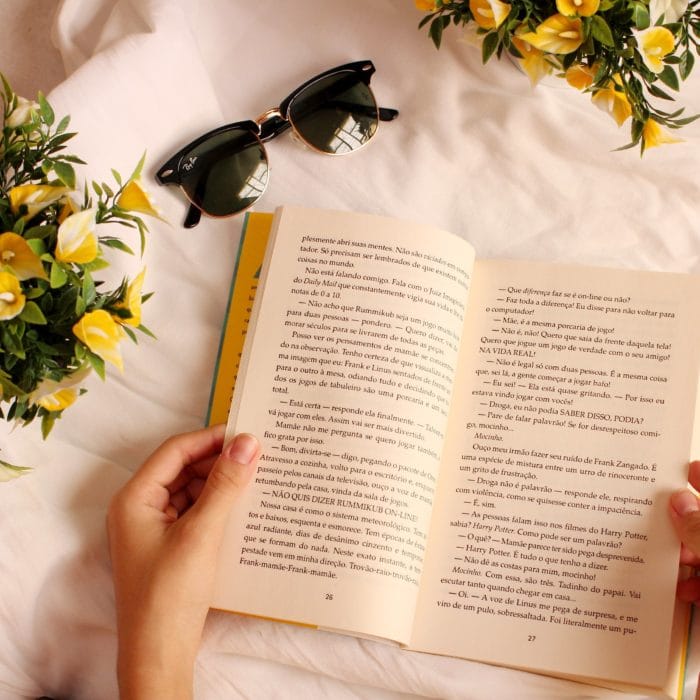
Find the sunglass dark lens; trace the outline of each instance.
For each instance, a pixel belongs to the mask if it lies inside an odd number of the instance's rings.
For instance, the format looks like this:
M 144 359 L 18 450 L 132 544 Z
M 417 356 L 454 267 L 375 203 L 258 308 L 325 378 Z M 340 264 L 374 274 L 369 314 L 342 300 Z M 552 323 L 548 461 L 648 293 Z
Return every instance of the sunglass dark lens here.
M 244 210 L 253 204 L 264 192 L 268 179 L 267 159 L 262 144 L 252 132 L 246 129 L 236 128 L 214 135 L 195 147 L 182 157 L 179 167 L 182 188 L 193 203 L 204 212 L 213 216 L 226 216 Z
M 376 132 L 378 121 L 378 110 L 373 94 L 357 73 L 348 71 L 343 71 L 317 81 L 305 89 L 295 97 L 289 108 L 289 119 L 299 136 L 312 147 L 325 153 L 340 154 L 353 151 L 364 145 Z

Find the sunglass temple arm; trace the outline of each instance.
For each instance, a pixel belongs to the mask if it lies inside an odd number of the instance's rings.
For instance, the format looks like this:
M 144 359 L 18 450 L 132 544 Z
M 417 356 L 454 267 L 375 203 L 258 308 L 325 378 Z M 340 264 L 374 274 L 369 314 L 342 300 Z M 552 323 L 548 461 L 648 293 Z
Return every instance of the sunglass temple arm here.
M 190 206 L 186 215 L 183 225 L 186 228 L 192 228 L 198 225 L 200 221 L 201 217 L 201 212 L 194 204 L 190 204 Z

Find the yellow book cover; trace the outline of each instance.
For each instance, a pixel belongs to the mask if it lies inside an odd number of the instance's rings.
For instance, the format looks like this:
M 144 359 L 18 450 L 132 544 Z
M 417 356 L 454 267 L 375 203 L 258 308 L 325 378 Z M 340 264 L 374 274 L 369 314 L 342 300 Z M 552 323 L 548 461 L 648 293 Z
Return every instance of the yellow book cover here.
M 235 383 L 259 277 L 273 218 L 271 213 L 248 213 L 244 224 L 237 259 L 232 278 L 228 304 L 225 317 L 210 398 L 208 414 L 206 420 L 207 425 L 226 423 L 228 416 Z

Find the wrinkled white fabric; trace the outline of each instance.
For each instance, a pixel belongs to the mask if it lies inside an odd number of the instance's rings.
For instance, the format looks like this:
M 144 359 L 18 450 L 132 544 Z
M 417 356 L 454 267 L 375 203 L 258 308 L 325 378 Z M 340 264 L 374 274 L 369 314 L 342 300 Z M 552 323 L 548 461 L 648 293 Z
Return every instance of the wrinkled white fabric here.
M 79 173 L 84 179 L 107 179 L 112 166 L 127 175 L 146 149 L 145 180 L 171 225 L 153 220 L 145 260 L 113 255 L 112 282 L 147 265 L 146 291 L 156 291 L 144 309 L 144 322 L 159 338 L 124 345 L 125 372 L 89 382 L 89 393 L 68 410 L 46 443 L 37 429 L 0 427 L 2 458 L 37 467 L 31 475 L 0 486 L 0 698 L 49 696 L 86 700 L 116 699 L 114 606 L 103 523 L 109 498 L 163 437 L 203 423 L 240 230 L 241 219 L 206 220 L 189 232 L 180 226 L 187 207 L 177 189 L 157 189 L 152 175 L 161 162 L 190 139 L 228 121 L 252 118 L 275 105 L 305 79 L 342 62 L 371 58 L 378 68 L 372 84 L 381 104 L 400 109 L 399 119 L 382 125 L 372 146 L 347 158 L 321 158 L 286 137 L 270 142 L 271 185 L 257 209 L 293 204 L 364 211 L 432 222 L 470 239 L 481 257 L 524 258 L 700 273 L 700 241 L 698 226 L 700 127 L 694 124 L 680 133 L 686 143 L 652 150 L 641 160 L 637 151 L 611 152 L 629 137 L 582 95 L 559 84 L 530 89 L 528 80 L 508 62 L 481 64 L 480 55 L 452 30 L 438 53 L 417 26 L 420 16 L 410 0 L 301 3 L 162 0 L 63 0 L 53 35 L 70 76 L 49 95 L 57 114 L 70 114 L 78 137 L 69 145 L 89 163 Z M 392 699 L 417 696 L 478 700 L 516 697 L 522 700 L 619 697 L 610 691 L 471 662 L 405 652 L 386 644 L 218 613 L 209 620 L 195 678 L 198 699 L 283 697 Z M 693 75 L 680 94 L 681 103 L 700 111 L 700 76 Z M 691 698 L 700 663 L 694 658 L 687 679 Z

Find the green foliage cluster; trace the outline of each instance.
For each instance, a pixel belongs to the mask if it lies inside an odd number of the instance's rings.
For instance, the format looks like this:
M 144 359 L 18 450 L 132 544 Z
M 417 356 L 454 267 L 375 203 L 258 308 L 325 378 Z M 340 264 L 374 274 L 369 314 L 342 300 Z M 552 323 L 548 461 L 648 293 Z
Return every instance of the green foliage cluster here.
M 76 179 L 75 165 L 84 163 L 81 159 L 66 152 L 66 145 L 75 134 L 68 131 L 69 116 L 56 121 L 53 109 L 41 93 L 33 103 L 18 97 L 3 77 L 2 82 L 3 121 L 0 136 L 0 237 L 7 231 L 21 236 L 41 262 L 46 278 L 36 276 L 21 281 L 21 291 L 26 300 L 20 315 L 0 319 L 0 419 L 27 424 L 37 418 L 41 420 L 42 434 L 46 437 L 62 410 L 48 410 L 32 400 L 32 394 L 44 380 L 59 382 L 78 372 L 93 370 L 101 377 L 105 376 L 104 359 L 75 336 L 73 326 L 88 312 L 103 309 L 118 321 L 132 317 L 127 304 L 128 279 L 124 278 L 116 289 L 107 290 L 95 274 L 109 265 L 102 254 L 104 246 L 132 254 L 132 250 L 121 238 L 110 235 L 98 235 L 98 254 L 88 263 L 60 261 L 55 254 L 61 221 L 73 213 L 95 208 L 96 231 L 101 224 L 116 223 L 133 229 L 138 233 L 143 254 L 147 228 L 140 215 L 119 205 L 125 187 L 139 178 L 144 162 L 144 157 L 127 180 L 112 170 L 113 183 L 94 182 L 75 193 Z M 63 196 L 38 209 L 26 204 L 13 207 L 12 192 L 30 186 L 65 188 Z M 135 330 L 151 334 L 143 325 L 134 328 L 121 324 L 121 329 L 136 342 Z M 0 271 L 13 271 L 6 261 L 0 257 Z M 0 460 L 0 466 L 10 466 Z
M 547 59 L 556 70 L 563 72 L 573 65 L 578 64 L 594 68 L 594 78 L 587 90 L 592 93 L 611 87 L 625 95 L 631 107 L 631 141 L 618 151 L 639 145 L 643 153 L 645 145 L 643 134 L 644 125 L 650 119 L 671 129 L 678 129 L 700 116 L 683 117 L 684 108 L 674 110 L 660 109 L 653 99 L 673 101 L 682 81 L 688 78 L 694 66 L 700 43 L 700 0 L 691 0 L 677 22 L 665 22 L 662 14 L 655 24 L 666 27 L 675 38 L 674 50 L 664 58 L 664 69 L 659 73 L 652 72 L 643 61 L 636 33 L 651 27 L 649 0 L 601 0 L 597 11 L 591 17 L 581 17 L 584 41 L 576 51 L 564 55 L 548 54 Z M 482 35 L 482 59 L 484 63 L 494 56 L 500 58 L 504 52 L 518 58 L 523 58 L 513 40 L 523 29 L 534 32 L 541 23 L 558 12 L 555 0 L 512 0 L 507 18 L 499 26 L 489 30 L 479 27 L 478 33 Z M 475 21 L 469 1 L 436 0 L 433 10 L 423 18 L 419 26 L 428 26 L 428 34 L 438 49 L 441 44 L 443 33 L 450 25 L 465 26 Z

